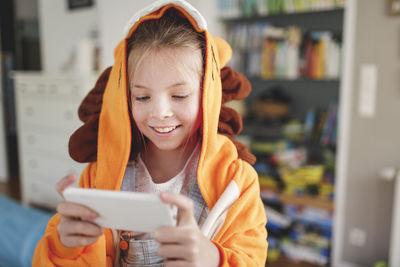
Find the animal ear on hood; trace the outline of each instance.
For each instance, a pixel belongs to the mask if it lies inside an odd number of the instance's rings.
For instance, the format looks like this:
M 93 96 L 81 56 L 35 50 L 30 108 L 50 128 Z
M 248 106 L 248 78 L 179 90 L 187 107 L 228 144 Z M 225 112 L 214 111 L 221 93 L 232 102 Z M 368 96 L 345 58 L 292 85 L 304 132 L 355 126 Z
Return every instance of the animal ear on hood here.
M 78 115 L 80 120 L 85 123 L 72 134 L 69 140 L 68 148 L 71 158 L 80 163 L 93 162 L 97 160 L 97 149 L 98 127 L 103 95 L 107 84 L 112 67 L 107 67 L 99 77 L 95 84 L 94 88 L 88 93 L 81 103 L 78 110 Z
M 221 68 L 223 68 L 231 58 L 232 56 L 232 49 L 230 45 L 223 39 L 219 37 L 215 36 L 213 36 L 213 37 L 217 50 L 219 61 L 221 65 Z

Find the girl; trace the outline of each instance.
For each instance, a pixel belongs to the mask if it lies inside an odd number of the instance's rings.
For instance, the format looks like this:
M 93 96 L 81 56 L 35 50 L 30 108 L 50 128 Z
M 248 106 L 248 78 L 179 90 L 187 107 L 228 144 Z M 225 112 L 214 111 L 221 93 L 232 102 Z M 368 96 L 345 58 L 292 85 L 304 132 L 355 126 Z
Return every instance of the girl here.
M 90 222 L 98 215 L 85 207 L 65 202 L 58 206 L 58 214 L 50 220 L 45 235 L 36 248 L 33 266 L 80 266 L 84 265 L 99 266 L 162 266 L 265 266 L 267 248 L 264 207 L 260 199 L 257 175 L 250 165 L 238 158 L 236 147 L 228 138 L 217 133 L 219 113 L 221 106 L 221 92 L 220 63 L 213 38 L 207 31 L 205 21 L 197 11 L 184 1 L 159 1 L 136 14 L 128 25 L 126 37 L 115 49 L 115 60 L 104 95 L 99 121 L 97 161 L 89 164 L 81 176 L 79 183 L 80 187 L 160 193 L 161 200 L 177 207 L 177 226 L 160 228 L 153 233 L 138 233 L 104 229 Z M 75 176 L 66 176 L 57 185 L 59 193 L 74 182 Z M 136 216 L 127 212 L 127 216 Z

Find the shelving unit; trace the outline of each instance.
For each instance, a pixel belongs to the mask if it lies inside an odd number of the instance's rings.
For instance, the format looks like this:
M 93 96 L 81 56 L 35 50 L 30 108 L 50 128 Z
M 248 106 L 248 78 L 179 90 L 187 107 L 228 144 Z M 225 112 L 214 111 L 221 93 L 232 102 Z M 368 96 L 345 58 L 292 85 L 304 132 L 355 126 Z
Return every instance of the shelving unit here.
M 293 114 L 297 114 L 298 117 L 304 118 L 308 107 L 314 107 L 317 109 L 326 109 L 332 99 L 339 99 L 339 90 L 338 90 L 340 81 L 339 79 L 329 80 L 314 80 L 303 78 L 293 80 L 285 79 L 277 79 L 265 80 L 258 77 L 248 77 L 248 78 L 252 85 L 252 92 L 246 101 L 250 102 L 254 101 L 266 88 L 278 87 L 282 88 L 283 92 L 290 96 L 292 99 L 296 99 L 297 101 L 293 101 L 291 109 Z
M 288 28 L 295 25 L 301 33 L 304 41 L 304 33 L 313 31 L 330 32 L 340 41 L 343 27 L 344 3 L 339 7 L 328 8 L 290 13 L 262 15 L 258 13 L 252 15 L 245 12 L 242 16 L 236 12 L 221 12 L 220 20 L 226 28 L 226 38 L 233 48 L 233 63 L 239 62 L 239 66 L 232 65 L 233 68 L 244 73 L 252 84 L 253 91 L 246 100 L 247 112 L 244 116 L 244 129 L 242 133 L 250 142 L 252 151 L 257 157 L 257 162 L 254 166 L 260 175 L 261 195 L 266 206 L 270 247 L 267 266 L 319 266 L 328 265 L 330 261 L 331 233 L 334 208 L 334 195 L 336 139 L 331 134 L 329 144 L 323 141 L 327 132 L 337 131 L 337 103 L 339 96 L 340 77 L 319 78 L 315 79 L 304 76 L 304 71 L 300 70 L 302 62 L 295 66 L 299 72 L 295 77 L 284 78 L 280 76 L 268 78 L 253 74 L 247 70 L 254 69 L 254 61 L 249 54 L 254 53 L 253 57 L 260 55 L 258 60 L 266 60 L 262 56 L 265 50 L 267 40 L 272 36 L 265 33 L 266 29 L 258 30 L 263 37 L 255 41 L 253 29 L 259 26 L 276 27 L 287 36 Z M 270 93 L 273 89 L 291 100 L 286 103 L 290 108 L 288 113 L 280 117 L 262 117 L 254 109 L 255 104 L 261 99 L 268 103 L 280 101 L 272 98 Z M 320 130 L 310 133 L 314 137 L 307 137 L 306 126 L 312 112 L 315 116 L 313 127 Z M 304 59 L 302 43 L 299 43 L 299 62 Z M 310 171 L 312 166 L 322 167 L 323 171 L 318 177 L 318 170 Z M 261 2 L 248 0 L 240 3 L 244 6 Z M 295 134 L 286 133 L 291 126 L 292 132 L 301 131 Z M 224 15 L 228 13 L 236 13 L 234 17 Z M 239 33 L 246 36 L 234 36 Z M 302 1 L 310 3 L 319 1 Z M 263 2 L 268 4 L 272 0 Z M 261 61 L 260 68 L 264 66 Z M 327 125 L 333 120 L 332 125 Z M 324 131 L 330 127 L 330 131 Z
M 294 25 L 298 26 L 305 29 L 312 30 L 326 30 L 333 31 L 337 32 L 342 30 L 343 26 L 342 22 L 343 20 L 343 8 L 336 8 L 332 9 L 307 11 L 295 13 L 287 13 L 273 14 L 262 16 L 257 15 L 245 17 L 246 16 L 230 17 L 221 17 L 220 21 L 226 24 L 251 23 L 265 21 L 269 22 L 269 23 L 283 27 Z M 314 22 L 318 21 L 318 23 Z
M 287 204 L 292 205 L 307 206 L 326 210 L 332 212 L 334 208 L 334 206 L 333 201 L 325 198 L 320 197 L 304 196 L 297 196 L 286 194 L 281 194 L 279 200 L 282 204 L 287 205 Z
M 261 197 L 270 198 L 274 195 L 276 195 L 276 201 L 277 201 L 283 204 L 303 206 L 307 206 L 326 210 L 330 212 L 334 211 L 334 202 L 331 200 L 324 197 L 302 196 L 297 196 L 278 192 L 273 190 L 262 188 L 261 191 Z

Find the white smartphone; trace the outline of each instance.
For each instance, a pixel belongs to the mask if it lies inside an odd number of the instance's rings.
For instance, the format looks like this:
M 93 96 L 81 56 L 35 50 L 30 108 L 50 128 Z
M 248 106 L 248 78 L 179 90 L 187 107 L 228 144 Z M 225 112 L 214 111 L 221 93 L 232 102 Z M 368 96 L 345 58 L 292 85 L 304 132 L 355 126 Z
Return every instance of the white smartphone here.
M 176 222 L 172 215 L 171 206 L 165 203 L 156 195 L 146 193 L 119 191 L 77 188 L 70 187 L 64 190 L 63 194 L 66 201 L 77 203 L 86 206 L 99 214 L 99 217 L 94 220 L 95 223 L 101 226 L 114 229 L 141 232 L 152 232 L 157 228 L 163 226 L 175 226 Z

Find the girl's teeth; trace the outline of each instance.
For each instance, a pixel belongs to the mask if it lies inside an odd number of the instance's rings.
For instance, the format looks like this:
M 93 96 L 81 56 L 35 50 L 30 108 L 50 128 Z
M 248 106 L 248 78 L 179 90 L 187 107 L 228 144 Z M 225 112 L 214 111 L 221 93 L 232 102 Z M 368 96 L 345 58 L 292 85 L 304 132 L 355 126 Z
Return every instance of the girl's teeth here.
M 164 133 L 169 132 L 175 129 L 177 127 L 169 127 L 165 128 L 153 128 L 158 132 Z

